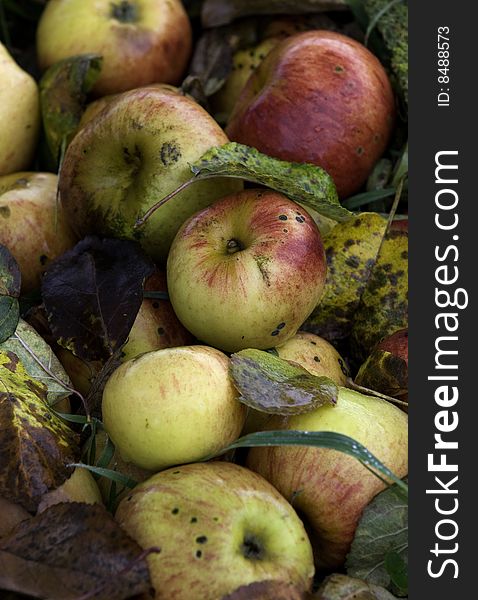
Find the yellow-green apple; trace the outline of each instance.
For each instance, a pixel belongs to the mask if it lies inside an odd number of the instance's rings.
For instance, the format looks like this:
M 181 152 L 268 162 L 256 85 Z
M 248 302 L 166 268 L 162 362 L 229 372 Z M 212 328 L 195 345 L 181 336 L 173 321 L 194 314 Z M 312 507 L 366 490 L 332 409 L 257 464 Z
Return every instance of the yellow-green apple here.
M 107 382 L 103 393 L 102 410 L 104 426 L 122 459 L 143 468 L 156 471 L 177 464 L 199 460 L 217 452 L 235 440 L 239 435 L 245 419 L 245 406 L 238 401 L 238 394 L 229 376 L 229 358 L 217 349 L 199 346 L 171 348 L 146 353 L 122 364 L 111 376 Z
M 41 275 L 51 261 L 74 246 L 78 240 L 67 222 L 63 211 L 56 201 L 58 177 L 50 173 L 21 172 L 0 177 L 0 243 L 7 246 L 19 264 L 22 280 L 22 293 L 29 292 L 39 287 Z
M 290 505 L 267 481 L 243 467 L 231 463 L 213 462 L 187 465 L 158 473 L 134 488 L 130 495 L 122 500 L 116 512 L 116 521 L 144 548 L 156 547 L 161 551 L 148 556 L 152 584 L 156 591 L 155 598 L 217 600 L 245 585 L 262 581 L 279 580 L 293 585 L 303 592 L 309 589 L 314 571 L 311 547 L 302 523 Z
M 91 473 L 86 468 L 76 467 L 69 478 L 60 486 L 44 495 L 41 500 L 37 510 L 38 514 L 54 504 L 66 502 L 81 502 L 91 504 L 97 503 L 102 504 L 102 499 L 100 491 L 96 482 Z
M 179 319 L 198 339 L 218 348 L 231 352 L 246 348 L 266 349 L 281 343 L 292 337 L 319 301 L 323 290 L 326 272 L 325 256 L 319 230 L 309 215 L 298 205 L 279 193 L 268 190 L 249 189 L 226 197 L 196 214 L 183 225 L 173 242 L 167 264 L 168 288 L 172 305 Z
M 93 53 L 103 56 L 102 71 L 92 90 L 98 96 L 124 91 L 154 82 L 179 83 L 189 60 L 192 44 L 191 26 L 181 0 L 49 0 L 39 22 L 37 33 L 37 56 L 40 67 L 44 69 L 61 60 L 78 54 Z
M 334 450 L 308 447 L 253 448 L 248 455 L 247 465 L 271 482 L 285 498 L 290 501 L 309 527 L 318 565 L 322 567 L 335 568 L 342 565 L 351 544 L 357 524 L 363 510 L 376 494 L 385 488 L 385 484 L 354 458 Z M 380 460 L 400 478 L 407 474 L 408 464 L 407 429 L 407 415 L 392 404 L 375 397 L 365 396 L 341 386 L 336 406 L 323 406 L 304 414 L 288 417 L 277 416 L 267 422 L 267 429 L 281 429 L 311 431 L 331 431 L 348 435 L 365 446 Z
M 0 42 L 0 132 L 0 176 L 28 168 L 34 155 L 40 124 L 40 108 L 38 87 L 34 79 L 17 64 L 4 46 Z
M 90 233 L 138 240 L 146 251 L 157 261 L 165 260 L 171 243 L 181 224 L 190 216 L 222 196 L 242 188 L 242 182 L 223 178 L 200 182 L 179 194 L 156 211 L 141 229 L 135 229 L 135 223 L 152 205 L 192 177 L 190 166 L 212 147 L 224 145 L 228 140 L 223 131 L 207 112 L 194 101 L 168 86 L 140 88 L 124 93 L 110 103 L 77 134 L 68 147 L 61 169 L 59 185 L 61 201 L 74 228 L 81 236 Z
M 333 177 L 340 197 L 346 197 L 359 189 L 388 144 L 394 121 L 394 96 L 385 70 L 377 58 L 362 45 L 351 38 L 331 31 L 316 30 L 292 36 L 278 44 L 268 55 L 249 79 L 237 102 L 226 131 L 230 139 L 255 147 L 266 154 L 288 161 L 312 163 L 322 166 Z
M 329 377 L 339 385 L 346 386 L 349 374 L 346 362 L 332 345 L 326 340 L 314 334 L 299 330 L 295 335 L 283 344 L 275 349 L 280 358 L 296 363 L 308 370 L 312 375 Z M 274 418 L 272 414 L 249 408 L 243 432 L 245 434 L 266 429 L 269 421 Z

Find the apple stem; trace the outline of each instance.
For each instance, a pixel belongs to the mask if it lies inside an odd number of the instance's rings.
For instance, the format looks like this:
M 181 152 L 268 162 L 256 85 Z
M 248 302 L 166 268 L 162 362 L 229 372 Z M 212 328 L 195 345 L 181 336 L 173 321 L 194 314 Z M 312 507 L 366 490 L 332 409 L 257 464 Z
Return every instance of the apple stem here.
M 377 397 L 387 401 L 388 402 L 403 406 L 408 407 L 408 403 L 398 399 L 376 391 L 362 386 L 357 384 L 349 377 L 347 380 L 347 387 L 356 391 Z

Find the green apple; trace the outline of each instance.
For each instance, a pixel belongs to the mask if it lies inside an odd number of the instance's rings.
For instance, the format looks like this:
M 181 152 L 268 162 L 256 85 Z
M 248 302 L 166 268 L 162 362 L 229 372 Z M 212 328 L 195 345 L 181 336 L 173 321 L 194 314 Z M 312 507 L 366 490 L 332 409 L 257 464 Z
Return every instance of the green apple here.
M 0 76 L 1 80 L 0 89 L 0 176 L 28 168 L 32 160 L 35 151 L 40 125 L 40 110 L 38 86 L 32 77 L 22 69 L 17 64 L 4 46 L 0 42 Z
M 154 82 L 160 82 L 176 84 L 180 82 L 190 56 L 192 45 L 192 34 L 188 17 L 180 0 L 50 0 L 41 16 L 37 32 L 37 56 L 42 70 L 65 58 L 80 54 L 93 53 L 103 56 L 103 63 L 100 75 L 92 91 L 99 96 L 124 91 Z
M 319 231 L 310 216 L 295 203 L 279 193 L 268 190 L 249 189 L 226 197 L 196 214 L 183 225 L 173 242 L 167 264 L 168 289 L 172 305 L 179 319 L 198 339 L 223 350 L 233 352 L 246 348 L 266 349 L 284 342 L 295 334 L 320 299 L 324 287 L 326 271 L 325 255 Z
M 194 213 L 226 194 L 242 188 L 242 182 L 223 178 L 200 182 L 179 194 L 157 210 L 141 229 L 135 229 L 135 223 L 151 206 L 192 177 L 190 164 L 196 161 L 211 147 L 224 145 L 228 141 L 223 131 L 207 112 L 194 101 L 168 86 L 139 88 L 120 95 L 90 121 L 74 138 L 68 148 L 61 168 L 59 185 L 61 200 L 70 221 L 80 236 L 89 233 L 138 240 L 146 251 L 157 261 L 165 261 L 171 243 L 181 224 Z
M 102 499 L 100 491 L 96 482 L 91 473 L 86 468 L 76 467 L 69 478 L 60 486 L 56 489 L 49 492 L 43 496 L 38 507 L 37 513 L 42 512 L 52 505 L 65 502 L 81 502 L 91 504 L 97 503 L 102 504 Z
M 238 395 L 229 376 L 229 359 L 218 350 L 200 345 L 186 347 L 170 348 L 147 353 L 124 363 L 112 375 L 107 382 L 103 393 L 102 410 L 104 425 L 122 459 L 145 469 L 156 471 L 177 464 L 195 461 L 217 452 L 235 440 L 239 435 L 245 419 L 245 406 L 238 401 Z
M 328 341 L 314 334 L 299 330 L 296 335 L 280 346 L 275 348 L 280 358 L 296 363 L 308 370 L 312 375 L 329 377 L 339 385 L 346 386 L 349 374 L 346 362 Z M 271 414 L 249 408 L 243 432 L 245 434 L 266 429 L 269 421 L 274 418 Z
M 334 179 L 340 198 L 347 197 L 358 190 L 364 183 L 388 144 L 393 127 L 395 108 L 394 94 L 385 70 L 377 58 L 364 46 L 351 38 L 331 31 L 317 30 L 292 36 L 277 44 L 251 76 L 237 101 L 226 130 L 231 140 L 255 147 L 262 152 L 283 160 L 316 164 L 324 168 Z
M 156 591 L 155 598 L 217 600 L 245 585 L 261 581 L 278 580 L 293 584 L 302 592 L 309 589 L 314 571 L 311 546 L 301 522 L 292 508 L 268 482 L 251 471 L 232 463 L 213 462 L 198 464 L 191 464 L 159 473 L 137 486 L 120 504 L 115 516 L 122 527 L 145 549 L 152 547 L 160 548 L 160 552 L 148 556 L 152 584 Z
M 247 466 L 271 482 L 285 498 L 290 501 L 310 528 L 317 564 L 321 567 L 336 568 L 342 565 L 349 550 L 357 524 L 363 510 L 376 494 L 385 489 L 385 484 L 354 458 L 334 450 L 308 447 L 253 448 L 248 455 Z M 267 429 L 281 429 L 311 431 L 332 431 L 348 435 L 363 445 L 399 477 L 405 477 L 408 469 L 407 415 L 392 404 L 375 397 L 366 396 L 345 388 L 339 388 L 338 403 L 334 406 L 323 406 L 304 414 L 288 417 L 274 417 L 267 422 Z
M 51 261 L 71 248 L 76 244 L 77 238 L 67 222 L 63 211 L 56 201 L 58 177 L 50 173 L 21 172 L 0 177 L 0 243 L 7 246 L 19 264 L 22 280 L 22 292 L 26 293 L 39 288 L 41 275 Z

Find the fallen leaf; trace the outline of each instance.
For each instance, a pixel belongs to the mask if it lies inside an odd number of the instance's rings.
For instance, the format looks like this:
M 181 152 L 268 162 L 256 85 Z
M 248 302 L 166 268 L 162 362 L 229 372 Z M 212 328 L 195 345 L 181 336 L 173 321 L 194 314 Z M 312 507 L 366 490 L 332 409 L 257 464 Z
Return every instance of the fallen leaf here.
M 325 11 L 347 9 L 347 2 L 344 0 L 229 0 L 226 2 L 223 0 L 205 0 L 201 13 L 203 26 L 207 28 L 226 24 L 230 23 L 236 19 L 247 16 L 266 14 L 300 14 L 315 13 Z
M 5 245 L 0 244 L 0 342 L 2 342 L 12 335 L 15 330 L 20 314 L 18 299 L 20 293 L 21 281 L 21 276 L 19 267 L 15 259 Z
M 360 304 L 362 296 L 367 287 L 386 229 L 387 221 L 376 213 L 362 213 L 345 222 L 337 224 L 323 240 L 327 262 L 327 277 L 323 296 L 319 304 L 302 328 L 318 335 L 336 344 L 350 335 L 353 325 L 356 312 Z
M 288 582 L 272 580 L 256 582 L 242 586 L 233 592 L 222 598 L 222 600 L 302 600 L 305 594 L 296 586 Z
M 230 371 L 235 386 L 240 394 L 240 401 L 250 407 L 262 412 L 285 415 L 297 414 L 310 411 L 324 404 L 335 404 L 338 396 L 338 387 L 333 380 L 327 377 L 311 375 L 306 369 L 264 351 L 252 349 L 239 351 L 232 355 Z
M 355 313 L 351 341 L 351 349 L 356 359 L 359 363 L 363 361 L 381 339 L 401 329 L 408 327 L 408 231 L 401 229 L 391 229 L 384 237 L 365 289 L 361 296 L 360 303 Z
M 386 560 L 389 553 L 396 553 L 406 565 L 407 561 L 408 541 L 408 503 L 403 494 L 396 484 L 395 484 L 375 497 L 365 509 L 357 528 L 350 552 L 347 557 L 346 564 L 347 574 L 394 591 L 391 574 L 387 569 Z M 401 595 L 406 594 L 406 590 L 401 590 Z M 402 572 L 401 581 L 405 580 Z
M 42 117 L 47 143 L 56 165 L 60 164 L 63 155 L 69 143 L 75 134 L 86 104 L 87 94 L 91 89 L 100 74 L 102 61 L 102 57 L 94 54 L 85 54 L 67 58 L 56 63 L 47 70 L 40 81 L 40 98 Z
M 58 487 L 71 475 L 72 469 L 67 467 L 78 456 L 77 436 L 49 407 L 46 400 L 46 386 L 29 376 L 22 364 L 14 353 L 0 350 L 0 496 L 19 504 L 32 513 L 36 510 L 43 494 Z
M 361 366 L 355 379 L 355 383 L 359 385 L 393 397 L 399 397 L 408 394 L 408 367 L 405 360 L 389 352 L 376 348 Z
M 145 278 L 152 274 L 154 266 L 137 243 L 118 239 L 102 239 L 89 235 L 73 248 L 51 263 L 42 280 L 42 295 L 52 332 L 60 344 L 84 360 L 109 360 L 126 341 L 141 304 Z
M 342 207 L 339 201 L 333 180 L 327 172 L 318 166 L 304 163 L 291 163 L 273 158 L 259 152 L 255 149 L 235 142 L 231 142 L 221 147 L 214 147 L 204 154 L 199 161 L 191 165 L 191 170 L 197 179 L 213 176 L 223 176 L 240 178 L 269 187 L 284 194 L 294 201 L 300 202 L 325 216 L 341 222 L 352 217 L 352 213 Z
M 28 374 L 34 379 L 41 382 L 46 386 L 48 403 L 52 406 L 72 393 L 72 384 L 63 367 L 47 343 L 35 330 L 30 324 L 20 319 L 13 335 L 0 345 L 0 350 L 13 352 L 18 356 Z
M 316 593 L 310 596 L 311 599 L 320 600 L 395 600 L 395 596 L 382 587 L 367 584 L 365 581 L 340 574 L 332 574 L 325 579 Z
M 63 503 L 51 506 L 39 515 L 21 523 L 8 535 L 0 540 L 0 588 L 51 600 L 77 600 L 84 595 L 93 600 L 122 600 L 149 590 L 151 586 L 145 553 L 121 528 L 103 506 L 78 503 Z

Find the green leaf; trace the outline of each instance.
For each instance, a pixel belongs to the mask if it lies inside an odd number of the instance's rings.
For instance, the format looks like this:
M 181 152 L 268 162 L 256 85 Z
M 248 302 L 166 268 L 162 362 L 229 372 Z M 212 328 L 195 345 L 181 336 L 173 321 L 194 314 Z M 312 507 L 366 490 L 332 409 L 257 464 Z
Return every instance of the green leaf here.
M 376 189 L 361 193 L 350 197 L 343 202 L 343 206 L 350 210 L 354 210 L 372 202 L 393 196 L 396 192 L 396 188 L 388 188 L 384 189 Z
M 400 596 L 406 596 L 408 592 L 408 566 L 404 559 L 395 551 L 389 551 L 385 557 L 384 563 L 387 571 L 390 576 L 392 584 L 392 589 L 395 589 Z
M 408 494 L 408 486 L 394 474 L 363 445 L 348 436 L 339 433 L 326 431 L 318 431 L 275 430 L 252 433 L 242 437 L 219 452 L 218 456 L 233 449 L 240 448 L 277 446 L 307 446 L 337 450 L 357 459 L 368 469 L 376 475 L 396 483 L 402 493 Z
M 18 298 L 20 293 L 21 283 L 21 276 L 19 267 L 15 259 L 8 249 L 5 245 L 0 244 L 0 343 L 9 338 L 15 330 L 20 314 Z
M 48 403 L 52 405 L 73 393 L 72 384 L 63 367 L 53 352 L 51 348 L 39 334 L 26 322 L 20 319 L 15 331 L 10 338 L 0 344 L 0 350 L 14 352 L 19 358 L 28 374 L 36 380 L 46 385 Z
M 99 476 L 108 478 L 113 481 L 131 489 L 137 485 L 137 482 L 125 475 L 117 471 L 109 469 L 86 464 L 84 463 L 71 463 L 69 466 L 74 468 L 79 467 L 84 468 Z
M 408 390 L 408 367 L 407 363 L 404 359 L 389 352 L 376 348 L 372 352 L 361 366 L 355 379 L 356 384 L 379 392 L 394 397 L 406 394 Z
M 321 377 L 310 374 L 306 369 L 275 356 L 268 352 L 254 349 L 247 349 L 232 355 L 230 371 L 235 386 L 240 394 L 240 401 L 250 407 L 262 412 L 285 415 L 298 414 L 312 410 L 327 403 L 336 404 L 338 395 L 338 386 L 329 377 Z
M 406 573 L 403 566 L 407 561 L 408 537 L 408 502 L 399 486 L 392 486 L 375 497 L 365 509 L 357 528 L 350 552 L 346 561 L 346 568 L 349 575 L 360 578 L 368 582 L 385 587 L 396 593 L 393 579 L 406 586 Z M 392 576 L 387 567 L 386 561 L 388 561 L 388 566 L 392 571 Z M 401 561 L 396 560 L 395 553 Z M 402 589 L 402 593 L 407 590 Z
M 77 436 L 49 407 L 46 400 L 46 388 L 42 383 L 31 378 L 14 352 L 0 351 L 0 496 L 20 504 L 27 510 L 34 512 L 45 493 L 60 486 L 72 474 L 68 464 L 73 462 L 78 453 Z
M 231 142 L 221 147 L 213 147 L 197 162 L 190 166 L 197 180 L 204 177 L 215 176 L 236 177 L 265 186 L 287 195 L 290 199 L 302 203 L 323 215 L 338 221 L 343 221 L 352 217 L 351 213 L 340 205 L 333 180 L 327 172 L 318 166 L 299 163 L 290 163 L 273 158 L 263 154 L 255 149 L 235 142 Z
M 88 93 L 96 81 L 100 73 L 102 61 L 102 57 L 94 54 L 85 54 L 67 58 L 51 66 L 45 73 L 40 82 L 40 101 L 44 128 L 48 145 L 56 165 L 61 164 L 62 157 L 69 143 L 75 134 L 85 106 Z

